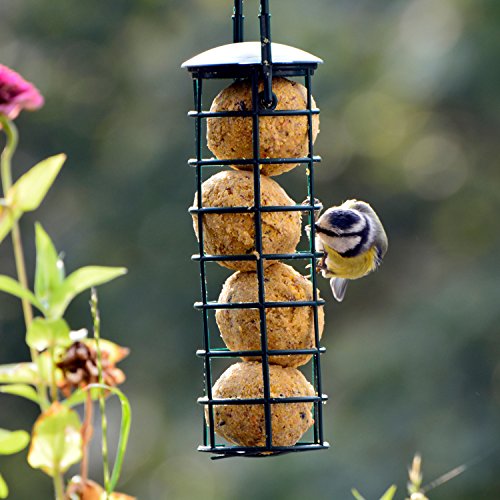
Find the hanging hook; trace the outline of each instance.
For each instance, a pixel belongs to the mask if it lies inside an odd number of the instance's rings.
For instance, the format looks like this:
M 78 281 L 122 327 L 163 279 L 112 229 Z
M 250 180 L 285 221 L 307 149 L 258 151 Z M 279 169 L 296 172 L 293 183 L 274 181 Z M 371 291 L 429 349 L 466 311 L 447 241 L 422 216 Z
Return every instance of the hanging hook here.
M 243 42 L 244 37 L 244 33 L 243 29 L 244 25 L 243 4 L 243 0 L 235 0 L 234 5 L 232 20 L 233 20 L 233 43 Z
M 259 15 L 260 25 L 261 47 L 261 55 L 263 75 L 263 91 L 260 96 L 261 105 L 267 109 L 274 109 L 277 104 L 277 97 L 272 91 L 272 63 L 271 42 L 270 23 L 269 0 L 260 0 L 260 11 Z

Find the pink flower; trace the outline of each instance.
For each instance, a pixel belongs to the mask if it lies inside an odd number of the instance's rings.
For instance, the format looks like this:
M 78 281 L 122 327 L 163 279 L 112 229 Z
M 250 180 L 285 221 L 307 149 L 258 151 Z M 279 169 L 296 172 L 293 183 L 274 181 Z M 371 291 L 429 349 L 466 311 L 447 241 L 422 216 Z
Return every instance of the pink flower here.
M 0 63 L 0 114 L 4 115 L 11 120 L 15 119 L 23 109 L 30 110 L 35 110 L 40 108 L 44 103 L 43 97 L 33 84 L 25 80 L 16 72 L 5 66 Z

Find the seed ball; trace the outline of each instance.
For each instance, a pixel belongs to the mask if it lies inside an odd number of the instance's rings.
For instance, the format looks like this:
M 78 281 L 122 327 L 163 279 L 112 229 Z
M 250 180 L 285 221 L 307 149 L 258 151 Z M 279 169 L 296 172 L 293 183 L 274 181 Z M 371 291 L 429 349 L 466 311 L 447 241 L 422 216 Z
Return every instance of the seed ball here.
M 298 158 L 308 156 L 308 117 L 304 116 L 263 116 L 259 118 L 260 158 Z M 254 157 L 252 133 L 253 126 L 252 117 L 221 117 L 207 119 L 207 138 L 208 148 L 220 159 L 249 159 Z M 219 93 L 214 100 L 211 107 L 210 112 L 233 111 L 252 111 L 252 94 L 250 81 L 242 80 L 234 83 Z M 272 80 L 272 89 L 277 98 L 276 110 L 305 110 L 307 106 L 307 93 L 304 86 L 296 82 L 278 76 Z M 275 176 L 292 169 L 298 164 L 261 164 L 261 172 L 266 175 Z M 319 130 L 319 115 L 315 114 L 312 118 L 312 127 L 313 141 L 315 141 Z M 254 167 L 249 164 L 232 167 L 243 170 L 250 170 Z M 316 107 L 315 99 L 311 99 L 312 108 Z M 259 91 L 263 90 L 263 83 L 259 82 Z
M 313 308 L 309 306 L 282 307 L 266 309 L 266 325 L 268 349 L 303 349 L 315 347 L 314 315 Z M 216 320 L 224 342 L 230 350 L 261 350 L 260 317 L 259 311 L 255 309 L 217 309 Z M 264 275 L 265 301 L 279 302 L 298 301 L 311 301 L 313 298 L 311 282 L 290 266 L 279 262 L 265 269 Z M 256 272 L 237 272 L 227 279 L 218 300 L 220 303 L 258 302 L 258 278 Z M 307 363 L 313 355 L 309 354 L 298 354 L 296 355 L 274 355 L 269 357 L 269 362 L 285 366 L 296 367 Z M 318 307 L 318 326 L 320 339 L 324 328 L 324 314 L 323 307 Z M 259 356 L 243 357 L 244 360 L 261 360 Z
M 266 442 L 264 404 L 214 405 L 214 429 L 217 434 L 232 443 L 243 446 L 265 446 Z M 263 398 L 263 377 L 262 364 L 255 362 L 242 362 L 230 366 L 217 381 L 213 387 L 212 394 L 215 399 L 240 399 Z M 272 446 L 293 446 L 314 423 L 311 411 L 313 403 L 305 402 L 298 403 L 276 403 L 271 406 Z M 270 389 L 271 398 L 315 396 L 314 389 L 301 372 L 291 367 L 284 368 L 278 365 L 269 365 Z M 208 423 L 208 407 L 205 407 L 205 418 Z
M 207 254 L 215 255 L 256 254 L 255 239 L 255 217 L 253 213 L 207 214 L 203 215 L 204 249 Z M 254 205 L 254 182 L 252 173 L 243 171 L 223 171 L 209 178 L 202 184 L 202 207 L 250 207 Z M 263 253 L 293 253 L 301 237 L 301 213 L 297 211 L 275 212 L 261 213 Z M 261 206 L 285 206 L 296 204 L 275 181 L 262 175 L 261 180 Z M 242 270 L 256 270 L 256 261 L 221 261 L 218 263 L 231 269 Z M 198 215 L 193 213 L 193 222 L 195 233 L 198 238 Z M 265 260 L 264 267 L 277 261 Z M 197 194 L 193 204 L 197 207 Z

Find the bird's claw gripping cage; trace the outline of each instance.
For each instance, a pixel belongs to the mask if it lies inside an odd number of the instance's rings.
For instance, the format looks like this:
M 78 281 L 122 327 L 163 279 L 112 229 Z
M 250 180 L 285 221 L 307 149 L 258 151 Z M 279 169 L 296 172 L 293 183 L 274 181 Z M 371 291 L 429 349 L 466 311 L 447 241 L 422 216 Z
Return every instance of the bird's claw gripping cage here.
M 243 0 L 235 0 L 233 15 L 233 43 L 206 51 L 185 62 L 182 66 L 192 73 L 195 110 L 187 114 L 195 120 L 195 136 L 196 158 L 187 161 L 196 171 L 197 205 L 189 210 L 198 222 L 199 253 L 191 258 L 200 264 L 201 300 L 194 305 L 203 314 L 203 348 L 196 352 L 204 361 L 205 380 L 204 395 L 197 401 L 209 409 L 207 419 L 203 424 L 203 443 L 197 450 L 216 454 L 215 458 L 234 456 L 268 456 L 292 452 L 324 449 L 329 447 L 323 436 L 323 417 L 322 406 L 328 397 L 322 393 L 320 356 L 325 350 L 320 344 L 318 309 L 325 302 L 318 297 L 316 285 L 316 261 L 324 255 L 315 249 L 314 213 L 321 208 L 314 198 L 314 165 L 322 159 L 313 154 L 312 117 L 320 111 L 313 107 L 311 92 L 311 78 L 321 59 L 299 49 L 271 42 L 269 0 L 260 0 L 260 42 L 243 42 Z M 204 250 L 203 214 L 221 214 L 225 213 L 253 213 L 255 221 L 255 252 L 247 255 L 207 255 Z M 218 167 L 253 164 L 254 203 L 252 207 L 202 207 L 203 169 L 210 167 Z M 258 280 L 258 298 L 257 302 L 233 303 L 221 303 L 208 300 L 206 263 L 235 260 L 255 261 Z M 212 393 L 212 359 L 238 358 L 242 356 L 260 356 L 262 361 L 263 397 L 248 399 L 215 399 Z M 260 318 L 261 350 L 239 351 L 211 347 L 208 314 L 214 309 L 251 308 L 258 310 Z M 245 158 L 225 160 L 202 157 L 202 121 L 208 118 L 250 117 L 252 121 L 253 158 Z M 235 446 L 218 442 L 214 430 L 214 405 L 251 405 L 259 404 L 264 406 L 266 446 Z M 260 158 L 259 121 L 262 116 L 287 116 L 306 116 L 308 125 L 308 155 L 300 158 Z M 313 312 L 315 348 L 288 350 L 270 350 L 267 344 L 266 309 L 278 307 L 311 307 Z M 262 240 L 262 213 L 280 211 L 299 211 L 308 214 L 311 235 L 309 251 L 279 254 L 264 254 Z M 266 301 L 265 295 L 263 262 L 267 260 L 305 260 L 310 262 L 310 277 L 312 284 L 312 300 L 285 302 Z M 260 165 L 290 163 L 306 165 L 307 185 L 307 201 L 303 205 L 279 206 L 262 206 L 261 201 L 261 180 Z M 273 398 L 270 393 L 269 355 L 290 355 L 311 354 L 313 359 L 312 368 L 312 382 L 315 392 L 314 396 Z M 274 446 L 272 436 L 271 405 L 311 401 L 314 407 L 313 439 L 308 442 L 299 442 L 292 446 Z M 233 80 L 248 79 L 251 83 L 252 110 L 211 112 L 203 110 L 203 81 L 210 79 Z M 303 77 L 307 95 L 306 110 L 276 110 L 277 99 L 272 90 L 272 77 Z M 259 93 L 259 82 L 263 82 L 263 90 Z

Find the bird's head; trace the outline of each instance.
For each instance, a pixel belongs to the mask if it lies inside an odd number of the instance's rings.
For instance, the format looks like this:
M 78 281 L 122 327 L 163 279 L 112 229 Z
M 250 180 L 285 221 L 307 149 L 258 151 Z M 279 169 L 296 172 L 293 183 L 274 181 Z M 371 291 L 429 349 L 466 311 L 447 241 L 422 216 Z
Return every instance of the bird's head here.
M 355 251 L 359 246 L 364 238 L 363 237 L 368 228 L 368 219 L 362 213 L 357 210 L 342 206 L 329 208 L 318 220 L 314 226 L 318 235 L 325 244 L 342 254 Z

